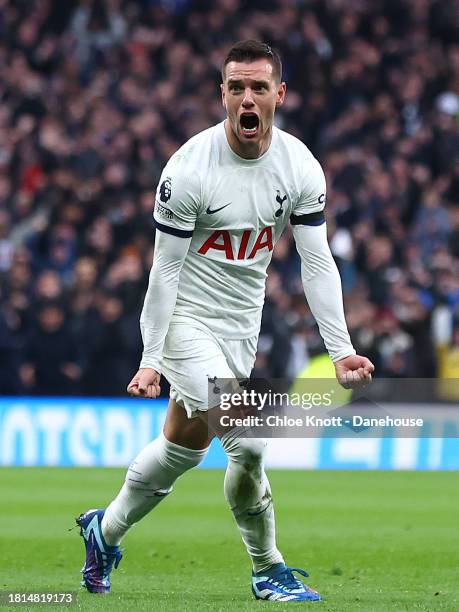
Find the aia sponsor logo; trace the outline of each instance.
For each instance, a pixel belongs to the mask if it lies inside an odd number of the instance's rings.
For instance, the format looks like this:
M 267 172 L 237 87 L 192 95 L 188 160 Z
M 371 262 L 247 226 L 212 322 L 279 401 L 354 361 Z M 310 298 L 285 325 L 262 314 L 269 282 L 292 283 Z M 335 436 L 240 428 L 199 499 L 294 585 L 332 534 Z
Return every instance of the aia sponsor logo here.
M 251 241 L 251 237 L 256 233 L 252 230 L 244 230 L 239 244 L 234 251 L 231 239 L 231 233 L 227 230 L 216 230 L 211 234 L 198 250 L 201 255 L 206 255 L 211 249 L 224 252 L 227 260 L 236 260 L 253 259 L 259 251 L 266 249 L 273 251 L 273 240 L 272 227 L 269 226 L 262 229 L 256 238 L 253 245 L 250 250 L 248 246 Z

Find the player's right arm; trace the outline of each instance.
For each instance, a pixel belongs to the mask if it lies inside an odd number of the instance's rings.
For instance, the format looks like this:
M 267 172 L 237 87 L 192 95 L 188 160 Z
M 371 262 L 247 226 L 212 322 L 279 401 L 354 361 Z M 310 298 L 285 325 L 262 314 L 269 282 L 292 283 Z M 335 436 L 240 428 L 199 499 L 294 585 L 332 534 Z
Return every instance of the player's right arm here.
M 165 233 L 157 228 L 155 244 L 154 259 L 149 278 L 149 283 L 140 320 L 140 325 L 144 347 L 140 366 L 138 371 L 129 384 L 127 390 L 131 395 L 154 398 L 158 396 L 160 392 L 159 382 L 161 369 L 164 343 L 177 298 L 180 271 L 189 248 L 191 238 L 184 238 Z
M 195 177 L 190 177 L 180 171 L 180 164 L 173 158 L 166 167 L 157 190 L 154 215 L 156 231 L 154 257 L 149 279 L 149 283 L 140 320 L 140 325 L 144 348 L 139 369 L 126 389 L 131 395 L 152 398 L 157 397 L 160 391 L 159 382 L 162 365 L 162 357 L 165 339 L 174 310 L 177 297 L 180 272 L 188 252 L 197 214 L 199 186 Z
M 312 313 L 318 324 L 320 333 L 335 367 L 337 379 L 344 388 L 354 388 L 366 384 L 371 378 L 374 366 L 366 357 L 357 355 L 349 336 L 344 314 L 342 289 L 340 276 L 328 244 L 324 210 L 326 191 L 325 176 L 317 160 L 311 160 L 306 178 L 304 189 L 294 209 L 291 219 L 296 246 L 301 259 L 301 274 L 305 295 Z

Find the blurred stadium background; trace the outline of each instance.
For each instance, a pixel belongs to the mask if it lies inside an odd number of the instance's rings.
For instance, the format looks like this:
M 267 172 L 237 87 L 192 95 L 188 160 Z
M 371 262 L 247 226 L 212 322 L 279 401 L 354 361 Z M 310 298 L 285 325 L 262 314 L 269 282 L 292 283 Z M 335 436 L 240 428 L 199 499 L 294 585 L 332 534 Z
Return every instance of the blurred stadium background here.
M 243 38 L 260 38 L 276 46 L 282 55 L 288 90 L 286 103 L 277 116 L 277 124 L 302 139 L 323 163 L 328 181 L 327 215 L 331 247 L 341 272 L 349 326 L 356 349 L 371 358 L 380 377 L 459 378 L 459 4 L 440 0 L 121 0 L 0 0 L 0 436 L 1 465 L 123 465 L 159 430 L 166 399 L 153 404 L 123 399 L 127 382 L 138 367 L 141 345 L 138 321 L 153 255 L 152 214 L 156 184 L 165 161 L 186 139 L 224 117 L 218 90 L 220 63 L 230 43 Z M 276 247 L 270 269 L 255 375 L 294 379 L 305 374 L 323 356 L 324 348 L 304 298 L 292 235 L 288 230 Z M 363 441 L 361 448 L 343 441 L 299 441 L 297 451 L 273 451 L 269 463 L 283 466 L 453 468 L 459 461 L 452 441 L 413 443 Z M 208 465 L 224 465 L 224 456 L 215 448 Z
M 322 162 L 328 181 L 327 216 L 331 247 L 341 273 L 349 326 L 356 349 L 374 360 L 378 375 L 396 382 L 406 377 L 459 379 L 459 2 L 449 0 L 0 0 L 0 456 L 2 491 L 0 498 L 1 588 L 75 591 L 82 560 L 81 541 L 67 530 L 74 516 L 90 507 L 105 506 L 119 487 L 130 459 L 160 430 L 167 403 L 167 385 L 162 399 L 151 401 L 127 399 L 124 388 L 139 364 L 141 345 L 138 321 L 153 253 L 152 213 L 157 182 L 166 159 L 190 136 L 224 118 L 218 91 L 220 64 L 228 47 L 239 39 L 258 38 L 280 49 L 289 93 L 276 123 L 302 139 Z M 458 610 L 457 473 L 428 472 L 459 469 L 458 437 L 384 438 L 271 440 L 267 465 L 279 468 L 327 468 L 332 471 L 271 471 L 281 544 L 291 563 L 306 564 L 330 611 Z M 255 610 L 247 589 L 249 564 L 222 494 L 222 470 L 196 470 L 177 484 L 175 495 L 131 532 L 124 561 L 115 574 L 111 610 Z M 292 237 L 288 231 L 276 247 L 271 265 L 255 375 L 281 378 L 328 375 L 330 364 L 303 295 Z M 219 445 L 214 443 L 204 466 L 221 468 L 227 462 Z M 107 602 L 78 594 L 78 609 L 107 609 Z M 448 397 L 457 403 L 459 395 L 453 384 Z

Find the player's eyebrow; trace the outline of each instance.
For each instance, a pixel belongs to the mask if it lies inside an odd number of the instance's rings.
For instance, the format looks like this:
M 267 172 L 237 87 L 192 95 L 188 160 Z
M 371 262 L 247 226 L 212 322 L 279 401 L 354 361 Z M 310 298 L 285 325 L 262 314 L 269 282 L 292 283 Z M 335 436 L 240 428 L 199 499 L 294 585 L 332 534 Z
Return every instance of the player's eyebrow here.
M 251 80 L 250 83 L 252 87 L 262 86 L 263 87 L 269 88 L 269 81 L 265 80 Z M 229 79 L 227 83 L 228 87 L 235 86 L 239 86 L 243 87 L 244 86 L 244 82 L 242 80 L 238 79 Z
M 252 82 L 252 85 L 255 86 L 260 86 L 264 87 L 269 88 L 269 81 L 262 79 L 264 80 L 256 80 Z
M 227 83 L 228 86 L 243 86 L 243 82 L 241 80 L 233 79 L 229 79 Z

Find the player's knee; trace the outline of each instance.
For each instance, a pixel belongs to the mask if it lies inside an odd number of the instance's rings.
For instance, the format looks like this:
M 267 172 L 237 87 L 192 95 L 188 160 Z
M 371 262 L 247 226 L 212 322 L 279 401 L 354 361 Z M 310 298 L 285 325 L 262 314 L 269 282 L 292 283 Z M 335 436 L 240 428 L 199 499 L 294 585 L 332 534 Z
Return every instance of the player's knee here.
M 172 486 L 176 479 L 189 470 L 198 465 L 205 457 L 207 449 L 199 450 L 188 449 L 168 441 L 163 434 L 161 435 L 142 451 L 130 465 L 127 472 L 125 482 L 129 489 L 144 490 L 147 495 L 166 496 L 172 491 Z
M 222 445 L 230 461 L 233 461 L 241 465 L 246 471 L 250 472 L 262 465 L 266 449 L 267 443 L 265 439 L 257 438 L 240 438 L 222 437 Z
M 265 439 L 243 438 L 226 438 L 221 441 L 229 459 L 228 467 L 225 477 L 224 489 L 225 495 L 233 513 L 237 517 L 245 515 L 253 517 L 262 515 L 271 506 L 272 500 L 270 487 L 264 471 L 263 463 L 267 443 Z

